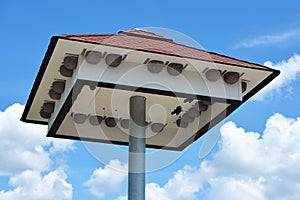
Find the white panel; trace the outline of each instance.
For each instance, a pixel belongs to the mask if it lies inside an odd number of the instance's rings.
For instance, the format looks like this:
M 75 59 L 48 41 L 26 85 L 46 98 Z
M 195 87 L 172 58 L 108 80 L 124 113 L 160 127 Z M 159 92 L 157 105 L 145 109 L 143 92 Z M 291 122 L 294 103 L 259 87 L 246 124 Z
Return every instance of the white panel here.
M 78 113 L 90 115 L 97 115 L 104 116 L 104 112 L 103 108 L 105 108 L 105 116 L 110 117 L 128 119 L 129 107 L 129 98 L 133 95 L 140 95 L 146 97 L 146 121 L 155 123 L 153 122 L 168 123 L 161 133 L 155 133 L 151 131 L 150 124 L 146 130 L 147 139 L 146 141 L 148 145 L 153 145 L 177 148 L 190 138 L 194 136 L 194 134 L 229 106 L 229 104 L 215 103 L 206 111 L 202 113 L 200 117 L 195 118 L 194 122 L 190 123 L 187 128 L 178 128 L 176 124 L 176 120 L 191 107 L 196 101 L 189 103 L 183 103 L 184 98 L 170 97 L 159 95 L 146 94 L 138 92 L 132 93 L 122 90 L 116 90 L 101 88 L 94 90 L 90 90 L 89 86 L 85 86 L 70 110 L 57 132 L 58 135 L 77 136 L 85 138 L 111 141 L 128 142 L 128 130 L 121 127 L 119 121 L 117 126 L 113 128 L 107 127 L 103 121 L 100 126 L 94 126 L 89 123 L 88 119 L 82 124 L 76 124 L 71 117 L 71 113 Z M 169 114 L 179 105 L 183 106 L 183 111 L 179 116 Z
M 193 70 L 189 70 L 185 69 L 179 76 L 173 76 L 168 73 L 166 68 L 158 74 L 149 72 L 146 65 L 133 63 L 124 62 L 117 68 L 109 67 L 108 68 L 103 59 L 100 64 L 94 65 L 89 64 L 84 61 L 81 63 L 78 78 L 80 79 L 110 83 L 118 85 L 123 85 L 132 86 L 137 88 L 140 87 L 159 90 L 170 91 L 176 93 L 182 93 L 194 95 L 208 96 L 242 101 L 241 86 L 240 81 L 232 85 L 224 83 L 223 79 L 213 82 L 207 80 L 204 73 Z

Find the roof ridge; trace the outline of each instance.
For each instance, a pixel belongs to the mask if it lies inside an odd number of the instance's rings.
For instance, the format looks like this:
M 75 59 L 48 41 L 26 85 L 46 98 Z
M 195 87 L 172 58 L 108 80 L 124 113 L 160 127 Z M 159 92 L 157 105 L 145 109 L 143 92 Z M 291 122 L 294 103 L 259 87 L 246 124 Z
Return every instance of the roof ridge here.
M 84 37 L 99 36 L 113 36 L 117 34 L 63 34 L 59 36 L 66 37 Z
M 151 39 L 160 40 L 169 42 L 173 42 L 173 39 L 165 37 L 165 36 L 148 31 L 140 29 L 129 29 L 131 30 L 126 30 L 120 31 L 117 33 L 122 35 L 122 34 L 130 36 L 146 38 Z
M 157 33 L 152 32 L 147 30 L 136 28 L 132 29 L 134 31 L 138 31 L 153 34 L 151 35 L 155 35 L 161 37 L 168 38 L 163 35 L 161 35 Z

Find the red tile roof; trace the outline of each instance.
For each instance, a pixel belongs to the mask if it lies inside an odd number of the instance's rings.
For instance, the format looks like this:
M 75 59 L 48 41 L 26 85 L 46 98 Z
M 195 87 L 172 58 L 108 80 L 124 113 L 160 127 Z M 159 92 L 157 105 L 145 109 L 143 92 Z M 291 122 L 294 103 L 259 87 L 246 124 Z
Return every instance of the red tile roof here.
M 61 35 L 60 38 L 71 39 L 71 40 L 107 45 L 151 52 L 177 56 L 202 60 L 208 61 L 245 67 L 261 69 L 266 70 L 273 70 L 269 68 L 261 65 L 260 65 L 240 60 L 226 56 L 215 53 L 202 50 L 176 43 L 174 43 L 172 39 L 150 32 L 142 30 L 136 29 L 121 31 L 117 34 L 69 34 Z

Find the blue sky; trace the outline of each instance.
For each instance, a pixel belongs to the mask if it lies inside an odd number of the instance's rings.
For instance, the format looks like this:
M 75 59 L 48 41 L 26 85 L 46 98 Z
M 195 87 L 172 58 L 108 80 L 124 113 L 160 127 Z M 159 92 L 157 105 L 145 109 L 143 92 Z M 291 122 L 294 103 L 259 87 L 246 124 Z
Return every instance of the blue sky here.
M 140 1 L 60 1 L 6 1 L 1 3 L 0 12 L 1 35 L 0 40 L 1 73 L 0 84 L 0 150 L 0 199 L 125 199 L 127 191 L 127 174 L 114 171 L 109 166 L 126 170 L 126 161 L 113 158 L 106 159 L 105 163 L 90 152 L 93 147 L 101 154 L 101 149 L 106 149 L 105 145 L 85 143 L 45 138 L 46 127 L 21 123 L 19 119 L 21 115 L 40 65 L 52 36 L 67 33 L 116 33 L 123 30 L 141 27 L 161 27 L 175 30 L 192 38 L 207 50 L 280 69 L 283 73 L 266 90 L 239 108 L 214 131 L 221 135 L 215 148 L 204 158 L 198 158 L 203 139 L 196 142 L 183 153 L 179 155 L 177 160 L 161 169 L 147 174 L 147 199 L 221 199 L 238 199 L 242 196 L 246 199 L 297 199 L 300 195 L 300 174 L 298 168 L 300 164 L 300 113 L 298 107 L 300 99 L 300 22 L 299 1 L 293 0 L 283 2 L 265 1 L 255 1 L 241 2 L 236 0 L 216 1 Z

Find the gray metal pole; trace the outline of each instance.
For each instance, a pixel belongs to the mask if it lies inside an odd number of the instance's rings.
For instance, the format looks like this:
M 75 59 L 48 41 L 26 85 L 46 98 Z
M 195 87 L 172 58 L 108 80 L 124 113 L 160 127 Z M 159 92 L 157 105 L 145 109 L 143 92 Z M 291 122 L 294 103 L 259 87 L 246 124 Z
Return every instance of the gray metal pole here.
M 130 99 L 130 103 L 129 108 L 130 112 L 129 133 L 129 161 L 128 182 L 128 200 L 145 200 L 145 145 L 146 113 L 146 98 L 142 96 L 132 96 Z

